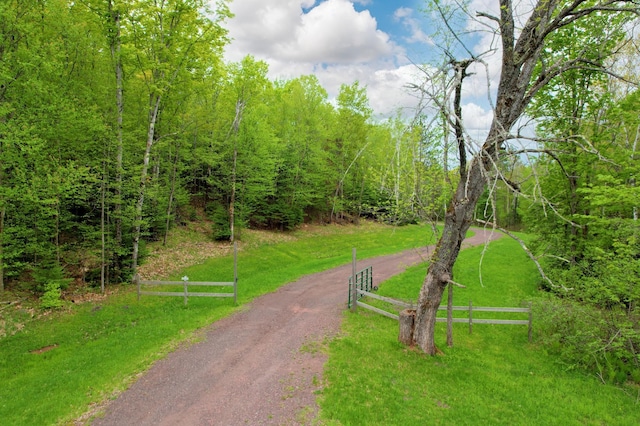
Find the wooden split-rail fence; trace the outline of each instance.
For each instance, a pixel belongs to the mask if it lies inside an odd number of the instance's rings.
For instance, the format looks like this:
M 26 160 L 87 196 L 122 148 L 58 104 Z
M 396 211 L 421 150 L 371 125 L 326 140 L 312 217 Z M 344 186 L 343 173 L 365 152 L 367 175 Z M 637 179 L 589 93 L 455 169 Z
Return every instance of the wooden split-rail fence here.
M 446 317 L 437 317 L 436 322 L 447 322 L 450 329 L 452 323 L 468 323 L 469 327 L 469 332 L 471 335 L 474 324 L 491 324 L 524 325 L 528 325 L 528 337 L 530 342 L 532 339 L 532 312 L 530 308 L 520 307 L 486 307 L 474 306 L 471 300 L 468 306 L 439 306 L 438 311 L 468 311 L 468 318 L 456 318 L 449 315 Z M 415 309 L 414 304 L 372 293 L 378 289 L 373 286 L 372 267 L 356 272 L 356 264 L 355 249 L 353 249 L 353 274 L 349 279 L 349 288 L 348 307 L 354 312 L 360 307 L 377 313 L 395 320 L 399 320 L 399 315 L 384 310 L 360 301 L 361 297 L 368 297 L 385 302 L 404 309 Z M 528 319 L 496 319 L 474 318 L 474 312 L 517 313 L 528 314 Z M 353 285 L 354 276 L 356 285 Z
M 137 286 L 137 295 L 139 300 L 141 295 L 166 296 L 175 296 L 184 298 L 184 305 L 187 305 L 189 297 L 217 297 L 228 298 L 233 297 L 234 303 L 237 303 L 238 285 L 237 262 L 237 247 L 234 242 L 234 280 L 229 282 L 207 282 L 189 281 L 188 276 L 182 277 L 181 281 L 173 281 L 141 280 L 138 274 L 134 278 L 134 282 Z M 211 292 L 196 292 L 188 290 L 190 286 L 209 287 L 232 287 L 234 291 L 217 293 Z M 176 286 L 181 285 L 184 289 L 178 292 L 174 291 L 155 291 L 143 290 L 143 286 Z

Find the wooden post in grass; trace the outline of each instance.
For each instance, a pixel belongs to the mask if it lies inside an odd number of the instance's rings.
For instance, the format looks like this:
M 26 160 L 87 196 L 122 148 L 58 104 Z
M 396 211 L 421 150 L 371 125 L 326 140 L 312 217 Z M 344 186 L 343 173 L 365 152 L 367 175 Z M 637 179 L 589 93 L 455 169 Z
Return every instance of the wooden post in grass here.
M 452 316 L 453 308 L 453 284 L 449 282 L 448 287 L 448 292 L 447 315 L 447 347 L 453 347 L 453 338 L 452 333 L 453 333 L 452 329 L 453 315 Z
M 182 277 L 184 292 L 184 305 L 186 306 L 188 302 L 188 284 L 187 284 L 189 279 L 188 276 L 183 276 L 185 277 Z
M 529 319 L 528 330 L 528 340 L 531 344 L 532 340 L 532 305 L 530 302 L 529 306 L 528 321 Z
M 409 346 L 413 346 L 414 342 L 413 339 L 414 329 L 414 325 L 416 313 L 416 309 L 405 309 L 399 313 L 399 331 L 398 340 L 403 344 Z
M 238 283 L 237 264 L 237 244 L 235 240 L 234 243 L 234 304 L 238 305 L 237 304 L 237 287 Z
M 352 248 L 352 276 L 351 299 L 351 311 L 356 313 L 357 307 L 357 297 L 356 274 L 356 248 Z
M 136 274 L 134 277 L 134 282 L 137 286 L 137 299 L 139 303 L 140 297 L 141 288 L 140 285 L 140 278 L 139 274 Z

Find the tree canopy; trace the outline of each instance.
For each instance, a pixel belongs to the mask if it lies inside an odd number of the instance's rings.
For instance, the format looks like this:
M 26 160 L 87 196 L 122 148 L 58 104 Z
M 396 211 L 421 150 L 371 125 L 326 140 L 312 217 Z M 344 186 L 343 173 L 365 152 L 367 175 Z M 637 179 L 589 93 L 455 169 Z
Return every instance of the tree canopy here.
M 267 64 L 250 56 L 237 63 L 226 63 L 221 55 L 228 40 L 224 24 L 230 14 L 225 2 L 211 3 L 200 0 L 50 0 L 38 3 L 9 0 L 0 6 L 0 287 L 21 288 L 39 293 L 50 280 L 64 286 L 73 278 L 78 284 L 103 285 L 129 280 L 145 256 L 145 242 L 164 239 L 169 228 L 199 216 L 211 220 L 213 237 L 223 240 L 240 237 L 245 226 L 289 230 L 306 221 L 357 222 L 362 216 L 400 223 L 443 216 L 443 185 L 436 138 L 430 138 L 424 125 L 416 124 L 407 131 L 400 117 L 374 122 L 365 87 L 356 82 L 343 85 L 334 104 L 315 76 L 303 76 L 285 81 L 271 81 Z M 392 162 L 387 153 L 395 152 Z

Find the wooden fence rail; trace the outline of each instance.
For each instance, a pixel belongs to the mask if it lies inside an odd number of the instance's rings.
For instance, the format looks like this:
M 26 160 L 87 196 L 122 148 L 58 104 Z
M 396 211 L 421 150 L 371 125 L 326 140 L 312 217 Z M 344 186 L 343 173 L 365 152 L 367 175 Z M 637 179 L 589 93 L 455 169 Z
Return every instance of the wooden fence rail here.
M 237 286 L 238 282 L 237 265 L 237 247 L 234 242 L 234 280 L 231 282 L 209 282 L 189 281 L 189 277 L 185 276 L 179 281 L 141 280 L 138 274 L 134 278 L 134 282 L 137 286 L 137 296 L 139 301 L 141 295 L 166 296 L 178 296 L 184 298 L 184 305 L 186 306 L 188 302 L 188 297 L 233 297 L 235 303 L 237 303 Z M 224 287 L 233 287 L 233 292 L 218 293 L 210 292 L 195 292 L 189 291 L 189 286 Z M 149 291 L 140 289 L 142 285 L 153 286 L 170 286 L 182 285 L 184 290 L 180 292 L 164 291 Z
M 449 320 L 453 323 L 469 323 L 469 333 L 472 333 L 473 324 L 498 324 L 521 325 L 528 325 L 528 337 L 530 342 L 532 338 L 532 313 L 530 308 L 504 307 L 474 307 L 470 300 L 469 306 L 452 306 L 451 309 L 455 311 L 469 311 L 468 318 L 437 318 L 436 322 L 448 322 Z M 523 313 L 528 313 L 528 320 L 497 319 L 485 319 L 473 318 L 473 312 L 500 312 Z M 413 304 L 379 295 L 358 289 L 356 291 L 359 296 L 364 296 L 389 303 L 405 309 L 414 307 Z M 399 316 L 376 307 L 367 304 L 356 299 L 356 306 L 364 308 L 399 321 Z M 437 309 L 443 312 L 447 310 L 447 306 L 442 306 Z

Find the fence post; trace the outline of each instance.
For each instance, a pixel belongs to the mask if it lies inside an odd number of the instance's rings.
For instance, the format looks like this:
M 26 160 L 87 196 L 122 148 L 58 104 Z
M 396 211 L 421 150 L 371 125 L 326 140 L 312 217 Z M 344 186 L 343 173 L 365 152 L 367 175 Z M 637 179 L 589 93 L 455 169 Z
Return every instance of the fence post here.
M 187 276 L 182 277 L 182 278 L 184 290 L 184 304 L 186 307 L 188 300 L 188 286 L 187 284 L 189 279 L 188 276 Z
M 140 278 L 139 274 L 136 273 L 135 277 L 134 275 L 134 282 L 137 286 L 137 301 L 139 302 L 141 293 L 140 295 L 141 290 L 140 285 Z
M 447 315 L 447 347 L 453 347 L 452 325 L 453 297 L 453 284 L 449 283 L 448 286 L 448 292 Z
M 238 305 L 237 304 L 237 287 L 238 283 L 237 264 L 237 244 L 234 240 L 234 304 Z
M 472 320 L 472 301 L 469 301 L 469 334 L 472 334 L 473 321 Z
M 528 334 L 528 340 L 531 344 L 532 340 L 532 305 L 530 302 L 529 307 L 529 315 Z
M 356 282 L 357 284 L 356 275 L 356 248 L 352 248 L 352 275 L 351 300 L 351 311 L 356 313 L 357 307 L 357 287 Z

